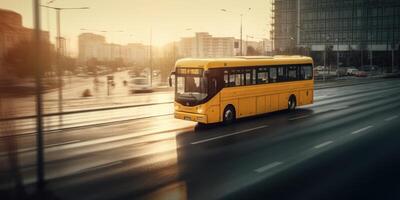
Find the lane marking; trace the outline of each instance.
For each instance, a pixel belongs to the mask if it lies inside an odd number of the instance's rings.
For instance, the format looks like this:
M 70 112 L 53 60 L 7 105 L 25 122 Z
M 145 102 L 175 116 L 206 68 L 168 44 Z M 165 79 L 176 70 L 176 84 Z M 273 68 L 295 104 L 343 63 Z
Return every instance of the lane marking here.
M 315 95 L 314 100 L 318 100 L 323 99 L 329 96 L 327 95 L 322 95 L 320 96 L 316 96 Z
M 46 149 L 48 147 L 59 146 L 73 143 L 77 143 L 81 141 L 82 140 L 73 140 L 71 141 L 70 141 L 59 143 L 45 145 Z
M 311 115 L 305 115 L 301 116 L 288 119 L 290 120 L 288 121 L 292 121 L 305 118 L 309 117 Z
M 357 134 L 361 132 L 365 131 L 371 128 L 373 128 L 373 126 L 368 126 L 363 128 L 362 128 L 358 130 L 352 132 L 351 134 Z
M 214 137 L 207 139 L 201 140 L 194 142 L 191 143 L 192 145 L 208 142 L 210 141 L 219 139 L 232 136 L 256 130 L 264 128 L 266 128 L 269 126 L 267 125 L 262 125 L 264 126 L 254 127 L 256 128 L 247 129 L 240 131 L 228 134 L 215 137 Z
M 73 140 L 69 141 L 60 143 L 50 144 L 44 146 L 44 148 L 47 148 L 59 146 L 66 145 L 74 143 L 77 143 L 81 141 L 82 140 Z M 12 153 L 23 153 L 36 150 L 36 147 L 29 147 L 31 148 L 27 148 L 19 149 L 20 150 L 9 152 Z M 7 152 L 2 152 L 1 151 L 0 156 L 4 156 L 8 154 Z
M 391 121 L 394 119 L 398 118 L 399 117 L 396 115 L 385 119 L 384 121 L 388 121 L 386 122 Z
M 322 143 L 313 147 L 316 149 L 318 149 L 324 147 L 333 143 L 333 141 L 328 141 L 323 143 Z
M 284 163 L 282 162 L 275 162 L 271 163 L 262 167 L 255 169 L 254 171 L 258 173 L 262 173 L 266 171 L 276 167 Z
M 77 174 L 85 173 L 88 172 L 96 170 L 105 168 L 117 165 L 122 163 L 122 161 L 114 161 L 116 162 L 112 162 L 104 164 L 97 166 L 84 169 L 81 170 L 76 173 Z

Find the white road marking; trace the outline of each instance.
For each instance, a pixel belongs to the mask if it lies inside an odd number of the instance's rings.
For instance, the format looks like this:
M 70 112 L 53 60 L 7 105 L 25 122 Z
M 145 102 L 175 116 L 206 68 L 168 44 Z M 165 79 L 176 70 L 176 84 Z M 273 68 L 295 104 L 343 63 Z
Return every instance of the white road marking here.
M 391 120 L 395 119 L 399 117 L 396 115 L 385 119 L 384 121 L 393 121 Z
M 316 96 L 315 95 L 314 100 L 318 100 L 328 97 L 328 95 L 322 95 L 320 96 Z
M 122 163 L 122 161 L 114 161 L 116 162 L 112 162 L 97 166 L 89 168 L 83 169 L 79 171 L 78 170 L 78 174 L 87 172 L 96 170 L 108 167 L 114 166 Z
M 240 131 L 228 134 L 215 137 L 207 139 L 201 140 L 194 142 L 190 143 L 194 145 L 197 144 L 208 142 L 210 141 L 219 139 L 231 136 L 240 134 L 256 130 L 264 128 L 266 128 L 269 126 L 267 125 L 262 125 L 264 126 L 254 127 L 256 128 L 247 129 Z
M 66 145 L 68 144 L 77 143 L 81 141 L 82 140 L 74 140 L 70 141 L 59 143 L 45 145 L 44 147 L 47 148 L 58 146 Z M 29 147 L 31 148 L 26 148 L 20 149 L 14 152 L 17 153 L 22 153 L 36 150 L 36 147 Z M 4 156 L 8 154 L 7 152 L 1 153 L 0 152 L 0 156 Z
M 309 117 L 311 115 L 302 115 L 304 116 L 293 117 L 295 118 L 290 118 L 289 121 L 292 121 L 305 118 Z
M 282 162 L 275 162 L 271 163 L 262 167 L 255 169 L 254 171 L 258 173 L 262 173 L 266 171 L 276 167 L 284 163 Z
M 326 146 L 331 144 L 332 143 L 334 142 L 332 141 L 329 141 L 322 143 L 313 147 L 316 149 L 318 149 Z
M 357 134 L 361 132 L 365 131 L 371 128 L 373 128 L 373 126 L 368 126 L 363 128 L 352 132 L 351 134 Z
M 73 141 L 69 141 L 60 143 L 53 144 L 45 145 L 45 147 L 49 147 L 58 146 L 74 143 L 77 143 L 81 141 L 82 140 L 71 140 Z

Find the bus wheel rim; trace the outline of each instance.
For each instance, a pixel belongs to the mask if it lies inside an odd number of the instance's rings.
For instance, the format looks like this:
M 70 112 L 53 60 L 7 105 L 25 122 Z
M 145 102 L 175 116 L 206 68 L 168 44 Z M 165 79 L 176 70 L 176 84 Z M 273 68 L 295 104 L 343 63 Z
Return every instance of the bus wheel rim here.
M 226 121 L 231 121 L 233 117 L 233 114 L 231 110 L 227 110 L 225 113 L 225 117 Z

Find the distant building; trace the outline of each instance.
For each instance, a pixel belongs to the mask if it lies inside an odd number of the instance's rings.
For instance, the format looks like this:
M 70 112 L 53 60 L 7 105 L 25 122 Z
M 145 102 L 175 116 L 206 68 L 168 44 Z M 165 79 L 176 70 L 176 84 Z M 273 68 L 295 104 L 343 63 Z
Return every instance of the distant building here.
M 56 41 L 60 43 L 58 44 L 60 49 L 60 55 L 64 55 L 63 56 L 67 55 L 67 48 L 66 43 L 67 43 L 65 38 L 64 37 L 60 37 L 58 41 L 58 37 L 56 37 Z
M 33 37 L 34 30 L 29 28 L 23 27 L 22 22 L 22 16 L 16 12 L 8 10 L 0 9 L 0 71 L 2 64 L 4 57 L 10 49 L 14 47 L 23 41 L 31 41 Z M 49 39 L 49 33 L 46 31 L 41 31 L 41 39 L 47 42 L 50 46 Z
M 78 40 L 78 49 L 79 53 L 78 56 L 79 60 L 85 62 L 90 59 L 95 58 L 101 60 L 105 60 L 106 56 L 106 52 L 107 50 L 105 47 L 106 43 L 105 41 L 105 37 L 103 36 L 91 33 L 83 33 L 79 35 Z
M 269 55 L 271 50 L 271 41 L 267 39 L 263 39 L 262 41 L 253 41 L 247 40 L 242 42 L 243 44 L 243 55 L 249 55 L 249 53 L 247 51 L 249 47 L 253 48 L 257 53 L 257 55 Z M 237 49 L 237 55 L 239 55 L 240 49 Z M 237 42 L 240 42 L 240 40 L 237 40 Z
M 131 43 L 127 45 L 122 45 L 110 43 L 106 43 L 105 37 L 97 34 L 89 33 L 81 33 L 78 38 L 79 61 L 84 63 L 93 58 L 95 58 L 100 61 L 112 61 L 118 58 L 122 58 L 124 62 L 128 62 L 137 65 L 141 66 L 145 65 L 148 58 L 148 52 L 149 47 L 145 45 L 138 43 Z
M 181 38 L 177 45 L 178 49 L 178 53 L 179 57 L 207 58 L 214 57 L 227 57 L 234 56 L 235 51 L 234 50 L 234 45 L 235 39 L 232 37 L 214 37 L 208 33 L 204 32 L 196 33 L 195 37 L 191 37 Z
M 272 24 L 272 38 L 274 41 L 274 50 L 278 53 L 284 52 L 289 53 L 301 53 L 311 55 L 318 64 L 323 64 L 324 52 L 328 50 L 327 57 L 327 64 L 334 65 L 340 64 L 345 65 L 359 66 L 368 65 L 391 66 L 393 60 L 397 66 L 400 61 L 399 55 L 400 37 L 400 0 L 394 0 L 294 0 L 273 0 L 272 9 L 273 13 Z M 339 63 L 335 60 L 338 59 Z

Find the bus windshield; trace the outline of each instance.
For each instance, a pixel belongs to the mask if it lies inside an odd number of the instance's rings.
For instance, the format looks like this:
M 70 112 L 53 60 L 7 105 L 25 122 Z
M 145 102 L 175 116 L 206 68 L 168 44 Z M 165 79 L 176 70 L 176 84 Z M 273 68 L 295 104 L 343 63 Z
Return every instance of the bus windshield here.
M 177 99 L 185 101 L 186 100 L 191 102 L 196 101 L 200 101 L 206 98 L 207 96 L 207 83 L 206 78 L 201 76 L 185 75 L 177 75 L 176 82 L 176 97 Z

